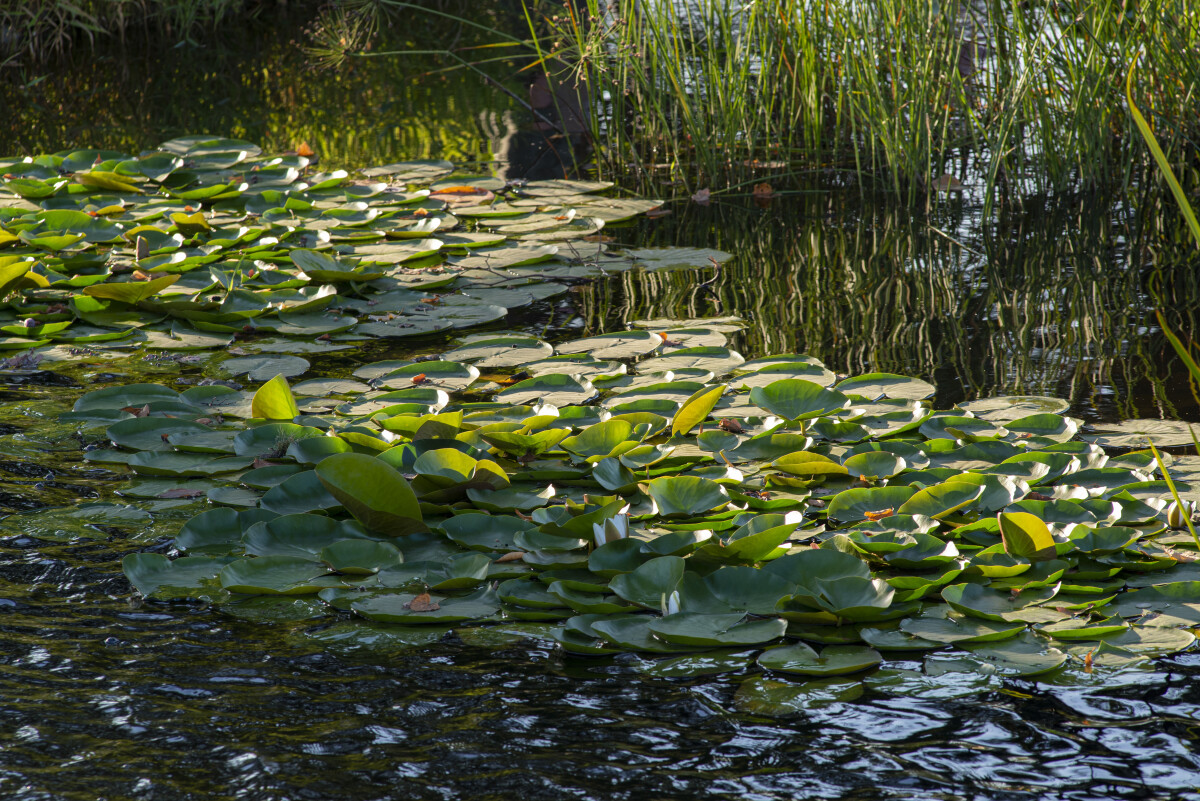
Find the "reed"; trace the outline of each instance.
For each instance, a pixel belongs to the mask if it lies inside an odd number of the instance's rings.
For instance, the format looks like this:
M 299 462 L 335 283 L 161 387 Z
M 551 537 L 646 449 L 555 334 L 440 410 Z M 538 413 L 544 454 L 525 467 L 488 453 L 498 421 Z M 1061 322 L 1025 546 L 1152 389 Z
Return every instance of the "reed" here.
M 1200 126 L 1196 94 L 1200 89 L 1200 20 L 1192 0 L 1152 0 L 1134 5 L 1116 0 L 1070 0 L 1049 5 L 1005 0 L 952 4 L 927 0 L 760 0 L 748 4 L 724 0 L 580 0 L 566 3 L 526 0 L 533 42 L 543 65 L 563 64 L 558 80 L 586 80 L 596 99 L 592 124 L 602 169 L 608 174 L 678 181 L 688 190 L 744 181 L 769 173 L 850 170 L 856 179 L 910 202 L 926 198 L 952 175 L 992 199 L 1130 185 L 1149 179 L 1147 155 L 1129 120 L 1123 91 L 1125 70 L 1138 53 L 1143 53 L 1137 100 L 1149 109 L 1173 168 L 1194 177 Z

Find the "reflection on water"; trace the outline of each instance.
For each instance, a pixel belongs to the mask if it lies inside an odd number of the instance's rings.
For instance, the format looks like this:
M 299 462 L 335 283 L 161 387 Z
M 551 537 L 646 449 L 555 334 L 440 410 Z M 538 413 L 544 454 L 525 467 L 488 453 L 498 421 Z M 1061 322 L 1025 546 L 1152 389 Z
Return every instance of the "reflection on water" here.
M 743 198 L 706 207 L 682 201 L 673 215 L 608 232 L 620 242 L 644 246 L 701 245 L 731 252 L 735 258 L 721 269 L 710 291 L 698 285 L 713 273 L 626 275 L 582 294 L 589 330 L 610 329 L 632 319 L 741 314 L 750 326 L 733 341 L 747 357 L 786 352 L 811 352 L 837 371 L 854 374 L 880 370 L 932 378 L 939 387 L 939 405 L 995 394 L 1043 394 L 1071 399 L 1074 413 L 1090 420 L 1153 417 L 1198 419 L 1197 402 L 1186 382 L 1186 370 L 1156 326 L 1151 288 L 1156 286 L 1167 302 L 1167 320 L 1178 333 L 1200 332 L 1200 279 L 1171 209 L 1140 209 L 1096 197 L 1039 203 L 1003 213 L 989 226 L 980 223 L 978 207 L 948 202 L 924 218 L 892 206 L 863 203 L 856 193 L 817 192 L 779 198 L 762 210 Z
M 382 164 L 408 158 L 440 157 L 464 164 L 490 161 L 497 118 L 517 108 L 514 101 L 465 71 L 441 72 L 446 65 L 435 60 L 386 57 L 356 60 L 339 70 L 313 70 L 303 50 L 311 8 L 286 16 L 225 27 L 218 37 L 202 38 L 196 44 L 157 41 L 125 50 L 116 47 L 76 48 L 69 62 L 43 73 L 10 69 L 0 76 L 0 155 L 56 152 L 65 148 L 100 147 L 139 152 L 181 134 L 208 133 L 251 140 L 273 153 L 291 150 L 306 141 L 330 166 Z M 386 28 L 376 46 L 395 49 L 472 45 L 472 31 L 425 14 L 410 14 Z M 486 9 L 479 13 L 481 23 L 512 11 Z
M 855 701 L 828 703 L 779 719 L 740 711 L 733 697 L 742 676 L 695 680 L 641 678 L 626 660 L 567 658 L 532 640 L 494 651 L 450 641 L 418 650 L 364 654 L 331 652 L 306 643 L 304 622 L 263 626 L 190 605 L 129 605 L 125 580 L 113 570 L 129 531 L 84 546 L 43 543 L 10 530 L 0 546 L 3 647 L 0 652 L 0 793 L 11 799 L 158 799 L 208 801 L 215 798 L 478 799 L 814 798 L 1069 799 L 1197 797 L 1191 790 L 1200 783 L 1194 728 L 1200 717 L 1197 659 L 1185 654 L 1105 686 L 1053 686 L 1017 681 L 956 697 L 895 698 L 871 691 Z

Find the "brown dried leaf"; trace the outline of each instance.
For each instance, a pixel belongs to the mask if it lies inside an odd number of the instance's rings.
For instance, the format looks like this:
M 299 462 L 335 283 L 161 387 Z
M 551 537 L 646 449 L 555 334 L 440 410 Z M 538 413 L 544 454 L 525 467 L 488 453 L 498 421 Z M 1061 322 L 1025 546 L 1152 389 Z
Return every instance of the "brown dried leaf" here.
M 521 561 L 526 553 L 518 551 L 514 551 L 505 554 L 497 559 L 495 563 L 504 563 L 508 562 Z
M 433 601 L 429 593 L 423 593 L 416 596 L 410 601 L 404 604 L 404 606 L 414 612 L 423 612 L 436 611 L 441 608 L 438 603 Z

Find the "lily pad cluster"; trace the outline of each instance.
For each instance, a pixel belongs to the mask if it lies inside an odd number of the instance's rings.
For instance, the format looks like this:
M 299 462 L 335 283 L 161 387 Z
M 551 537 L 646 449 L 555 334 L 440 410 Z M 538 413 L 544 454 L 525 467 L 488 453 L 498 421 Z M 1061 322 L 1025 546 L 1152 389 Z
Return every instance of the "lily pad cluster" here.
M 191 135 L 164 143 L 153 151 L 136 155 L 89 149 L 29 158 L 0 158 L 0 302 L 0 351 L 37 348 L 51 358 L 69 358 L 71 349 L 103 342 L 165 350 L 217 349 L 247 339 L 275 352 L 330 352 L 370 338 L 402 338 L 474 326 L 503 318 L 507 311 L 566 292 L 566 282 L 621 270 L 705 266 L 730 257 L 718 251 L 673 248 L 613 252 L 593 240 L 605 225 L 628 220 L 660 205 L 660 201 L 598 195 L 612 185 L 606 182 L 557 180 L 508 183 L 488 176 L 452 176 L 453 164 L 440 161 L 402 162 L 358 172 L 318 171 L 305 155 L 265 156 L 254 143 Z
M 202 598 L 232 612 L 269 604 L 273 614 L 325 619 L 311 635 L 328 643 L 358 637 L 426 642 L 453 630 L 483 643 L 490 634 L 532 633 L 577 656 L 636 652 L 656 658 L 645 669 L 666 676 L 741 670 L 755 663 L 770 675 L 817 677 L 865 674 L 885 688 L 951 672 L 996 678 L 1053 675 L 1069 663 L 1086 671 L 1120 668 L 1192 646 L 1200 616 L 1198 545 L 1184 527 L 1199 487 L 1189 479 L 1196 466 L 1163 453 L 1184 506 L 1174 503 L 1154 453 L 1136 448 L 1135 432 L 1082 432 L 1062 401 L 1038 397 L 999 398 L 934 411 L 930 383 L 889 373 L 840 378 L 812 356 L 789 354 L 747 361 L 725 341 L 736 319 L 641 322 L 640 328 L 551 344 L 526 335 L 477 335 L 425 360 L 364 363 L 350 377 L 290 383 L 279 373 L 253 392 L 218 385 L 177 391 L 155 383 L 110 387 L 83 394 L 66 420 L 105 426 L 112 447 L 87 453 L 92 463 L 127 466 L 137 478 L 127 494 L 152 498 L 181 486 L 205 494 L 215 507 L 186 522 L 174 543 L 179 557 L 140 552 L 125 559 L 128 578 L 147 598 Z M 768 677 L 742 688 L 751 707 L 793 691 Z M 922 658 L 925 672 L 886 669 L 886 660 Z M 862 685 L 855 677 L 828 690 L 837 697 Z M 1160 425 L 1164 445 L 1182 444 Z

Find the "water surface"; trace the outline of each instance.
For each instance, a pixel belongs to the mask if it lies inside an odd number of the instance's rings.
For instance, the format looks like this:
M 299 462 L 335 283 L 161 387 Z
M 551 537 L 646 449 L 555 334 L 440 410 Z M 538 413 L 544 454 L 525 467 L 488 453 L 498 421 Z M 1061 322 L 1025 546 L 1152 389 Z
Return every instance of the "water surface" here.
M 637 657 L 569 658 L 540 638 L 481 644 L 468 632 L 425 646 L 338 647 L 329 629 L 258 607 L 233 616 L 196 604 L 139 603 L 119 569 L 121 555 L 146 548 L 165 552 L 180 525 L 205 507 L 189 500 L 137 502 L 152 520 L 89 526 L 71 513 L 78 503 L 119 498 L 123 475 L 83 465 L 82 449 L 101 434 L 55 422 L 87 385 L 139 376 L 171 383 L 176 367 L 145 363 L 110 368 L 83 364 L 51 374 L 0 376 L 0 585 L 0 795 L 21 801 L 119 799 L 594 799 L 715 798 L 1010 799 L 1199 798 L 1200 655 L 1188 652 L 1121 675 L 1069 672 L 1050 683 L 969 677 L 862 690 L 859 698 L 818 700 L 785 716 L 762 715 L 736 694 L 751 673 L 679 681 L 645 677 Z M 500 325 L 560 339 L 623 326 L 628 319 L 741 315 L 749 324 L 731 343 L 748 358 L 793 350 L 813 353 L 840 372 L 891 370 L 934 380 L 940 405 L 997 393 L 1046 393 L 1071 400 L 1073 413 L 1092 422 L 1142 416 L 1200 420 L 1196 398 L 1152 318 L 1156 286 L 1178 331 L 1195 331 L 1200 301 L 1194 259 L 1183 245 L 1169 209 L 1142 209 L 1134 199 L 1087 196 L 1028 202 L 984 223 L 976 198 L 948 198 L 928 212 L 878 205 L 858 192 L 815 186 L 758 206 L 738 190 L 701 207 L 681 197 L 669 216 L 607 231 L 616 244 L 718 247 L 736 256 L 705 289 L 713 271 L 621 276 L 580 286 L 564 303 L 536 305 Z M 303 34 L 296 24 L 235 30 L 218 42 L 75 52 L 73 65 L 9 77 L 0 90 L 0 152 L 39 152 L 98 145 L 135 150 L 198 130 L 259 141 L 270 151 L 310 143 L 330 164 L 359 166 L 416 157 L 446 157 L 484 170 L 525 120 L 520 104 L 466 72 L 426 75 L 439 64 L 378 58 L 342 73 L 308 72 L 294 42 Z M 415 21 L 408 35 L 446 40 L 463 32 Z M 314 364 L 314 375 L 350 372 L 339 356 Z M 428 339 L 402 347 L 438 351 L 446 340 Z M 887 668 L 920 667 L 890 659 Z

